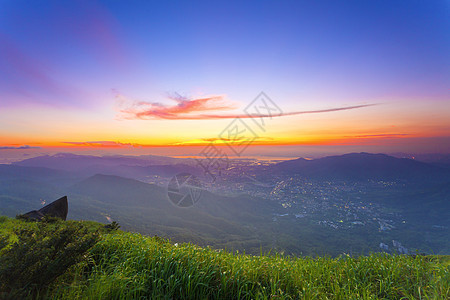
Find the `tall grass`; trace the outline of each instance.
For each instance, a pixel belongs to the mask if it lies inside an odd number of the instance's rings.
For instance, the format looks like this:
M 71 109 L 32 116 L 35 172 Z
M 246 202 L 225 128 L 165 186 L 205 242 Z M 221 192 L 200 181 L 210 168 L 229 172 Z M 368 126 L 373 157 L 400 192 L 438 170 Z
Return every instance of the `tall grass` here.
M 391 255 L 379 253 L 367 256 L 351 257 L 344 255 L 336 258 L 326 257 L 313 258 L 307 257 L 290 257 L 274 254 L 255 256 L 200 247 L 192 244 L 174 244 L 164 239 L 119 231 L 101 231 L 101 239 L 87 253 L 85 259 L 71 267 L 53 282 L 48 289 L 39 294 L 39 298 L 62 299 L 450 299 L 450 274 L 449 257 Z M 40 225 L 0 217 L 0 235 L 4 250 L 8 247 L 4 243 L 21 243 L 14 239 L 13 229 L 22 228 L 33 229 Z M 102 227 L 98 223 L 82 223 L 96 231 Z M 62 222 L 53 226 L 66 226 Z
M 85 277 L 66 286 L 61 285 L 54 291 L 55 298 L 118 299 L 143 299 L 147 298 L 188 299 L 448 299 L 450 290 L 449 267 L 433 257 L 378 254 L 353 258 L 346 256 L 337 257 L 306 258 L 284 257 L 276 254 L 272 255 L 254 256 L 242 254 L 233 254 L 208 248 L 203 248 L 190 244 L 172 245 L 169 241 L 128 233 L 105 236 L 91 251 L 92 258 L 90 266 L 86 266 L 89 270 Z

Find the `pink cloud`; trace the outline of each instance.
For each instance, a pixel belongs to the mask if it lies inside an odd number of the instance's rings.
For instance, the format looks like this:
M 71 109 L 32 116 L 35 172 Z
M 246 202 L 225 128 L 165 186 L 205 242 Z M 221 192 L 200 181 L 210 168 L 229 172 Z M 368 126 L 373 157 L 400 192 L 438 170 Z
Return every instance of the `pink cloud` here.
M 138 119 L 143 120 L 156 119 L 179 120 L 197 120 L 220 119 L 248 118 L 263 117 L 277 117 L 319 113 L 333 112 L 363 108 L 377 105 L 375 104 L 368 104 L 349 106 L 337 107 L 328 109 L 288 112 L 280 114 L 270 114 L 248 115 L 244 113 L 221 114 L 213 113 L 203 113 L 209 111 L 229 111 L 237 108 L 237 104 L 225 100 L 224 96 L 212 96 L 201 98 L 188 99 L 179 95 L 169 96 L 169 99 L 173 100 L 177 103 L 173 105 L 166 105 L 158 102 L 130 101 L 125 97 L 115 91 L 119 107 L 119 118 L 131 120 Z
M 205 115 L 198 115 L 199 112 L 214 111 L 224 111 L 236 109 L 238 104 L 225 100 L 224 96 L 212 96 L 200 98 L 188 99 L 177 94 L 169 96 L 168 98 L 176 102 L 172 105 L 166 105 L 156 102 L 135 101 L 130 103 L 125 97 L 116 93 L 116 97 L 119 101 L 119 105 L 126 107 L 119 109 L 123 119 L 203 119 Z

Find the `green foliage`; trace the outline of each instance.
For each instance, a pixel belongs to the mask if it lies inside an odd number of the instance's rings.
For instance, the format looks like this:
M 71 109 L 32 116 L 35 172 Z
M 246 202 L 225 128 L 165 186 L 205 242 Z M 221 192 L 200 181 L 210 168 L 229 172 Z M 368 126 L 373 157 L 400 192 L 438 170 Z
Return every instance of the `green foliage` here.
M 11 298 L 34 297 L 40 293 L 45 292 L 46 288 L 59 276 L 65 273 L 68 268 L 73 265 L 86 258 L 85 253 L 99 240 L 99 234 L 94 232 L 90 232 L 86 226 L 80 223 L 59 221 L 50 219 L 45 222 L 35 223 L 33 227 L 16 227 L 13 232 L 16 237 L 16 241 L 8 246 L 4 237 L 0 243 L 2 247 L 0 259 L 0 298 L 10 297 Z
M 2 288 L 19 298 L 29 295 L 39 298 L 64 299 L 277 299 L 448 299 L 450 295 L 450 260 L 448 256 L 416 256 L 376 254 L 367 256 L 351 257 L 346 255 L 335 258 L 327 257 L 295 257 L 272 254 L 257 256 L 204 248 L 191 244 L 174 244 L 169 240 L 157 237 L 148 237 L 135 233 L 128 233 L 118 230 L 112 231 L 95 222 L 75 222 L 71 221 L 51 223 L 27 222 L 16 220 L 4 220 L 0 218 L 0 263 Z M 54 236 L 66 236 L 63 231 L 74 227 L 78 228 L 72 236 L 77 236 L 73 243 L 95 236 L 95 232 L 100 232 L 102 238 L 97 242 L 82 255 L 72 261 L 71 267 L 67 267 L 60 261 L 74 255 L 68 252 L 50 255 L 49 243 L 56 244 Z M 17 279 L 7 278 L 4 262 L 13 261 L 24 274 L 12 273 Z M 48 258 L 30 265 L 33 250 Z M 37 284 L 48 285 L 47 291 L 39 290 L 30 293 L 30 287 Z M 39 269 L 41 276 L 33 277 L 32 273 Z M 19 248 L 25 254 L 21 256 L 12 253 L 18 253 Z M 51 269 L 60 269 L 57 276 Z M 70 248 L 70 242 L 64 249 Z M 19 239 L 12 238 L 15 234 Z
M 18 214 L 17 216 L 16 214 L 16 219 L 24 221 L 35 222 L 53 223 L 61 221 L 61 218 L 45 215 L 43 216 L 41 220 L 31 218 L 23 214 Z
M 302 258 L 274 255 L 254 256 L 199 247 L 192 244 L 173 244 L 168 240 L 146 237 L 139 234 L 124 233 L 106 236 L 90 250 L 94 267 L 83 281 L 60 289 L 55 294 L 56 298 L 88 299 L 92 298 L 111 299 L 235 299 L 398 299 L 430 298 L 435 299 L 447 299 L 450 291 L 450 277 L 449 268 L 443 265 L 434 257 L 375 254 L 354 258 L 347 256 L 338 257 Z
M 19 220 L 27 221 L 31 219 L 27 218 L 24 214 L 17 214 L 15 218 Z
M 110 224 L 108 224 L 104 226 L 106 229 L 113 230 L 117 230 L 121 227 L 120 226 L 116 221 L 114 221 Z

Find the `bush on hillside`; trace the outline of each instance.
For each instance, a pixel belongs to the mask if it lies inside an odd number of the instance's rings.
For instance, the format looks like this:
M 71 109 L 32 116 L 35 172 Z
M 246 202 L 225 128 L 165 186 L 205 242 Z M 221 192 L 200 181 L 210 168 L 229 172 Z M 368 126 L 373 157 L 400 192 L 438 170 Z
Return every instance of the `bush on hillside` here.
M 108 229 L 112 231 L 114 230 L 118 230 L 120 227 L 119 223 L 118 223 L 115 221 L 113 221 L 113 222 L 104 226 L 104 228 Z
M 4 237 L 0 243 L 0 299 L 8 298 L 17 299 L 27 297 L 35 298 L 39 294 L 45 293 L 47 288 L 57 277 L 61 275 L 71 266 L 86 258 L 86 252 L 98 241 L 99 236 L 98 232 L 89 232 L 85 225 L 78 223 L 64 222 L 60 221 L 61 224 L 57 224 L 45 222 L 39 223 L 36 230 L 25 228 L 18 229 L 14 232 L 18 241 L 9 246 Z

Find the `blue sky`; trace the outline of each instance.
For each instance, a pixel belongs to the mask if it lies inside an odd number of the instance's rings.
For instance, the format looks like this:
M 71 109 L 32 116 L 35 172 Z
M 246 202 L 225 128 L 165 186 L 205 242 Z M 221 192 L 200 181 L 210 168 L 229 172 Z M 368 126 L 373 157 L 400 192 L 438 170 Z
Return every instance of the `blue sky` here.
M 450 72 L 449 1 L 389 1 L 130 1 L 0 1 L 0 104 L 8 118 L 4 117 L 0 134 L 6 144 L 34 144 L 33 132 L 10 119 L 36 118 L 36 122 L 49 122 L 45 118 L 65 111 L 81 123 L 80 128 L 85 130 L 94 123 L 90 118 L 112 123 L 111 128 L 117 126 L 117 96 L 136 102 L 170 105 L 169 95 L 177 94 L 189 100 L 219 95 L 227 101 L 240 104 L 234 108 L 241 109 L 261 91 L 265 91 L 287 112 L 303 110 L 327 109 L 352 105 L 377 104 L 384 105 L 386 112 L 374 107 L 373 114 L 363 115 L 372 124 L 357 134 L 388 133 L 389 126 L 404 126 L 391 134 L 403 134 L 415 137 L 446 136 L 450 133 L 448 123 L 431 124 L 426 130 L 416 129 L 427 119 L 445 120 L 449 100 Z M 123 142 L 161 140 L 161 136 L 132 133 L 139 131 L 130 126 L 130 132 L 122 131 L 117 135 L 99 131 L 93 136 L 87 134 L 87 138 L 105 139 Z M 54 144 L 62 141 L 61 132 L 44 135 L 41 142 Z M 194 139 L 192 134 L 178 133 L 166 143 Z M 380 114 L 404 117 L 399 124 L 395 119 L 384 120 L 385 127 L 377 121 Z M 300 118 L 278 123 L 274 133 L 280 134 L 283 125 L 305 121 Z M 171 127 L 166 120 L 146 120 L 151 126 Z M 283 134 L 290 143 L 296 143 L 295 136 L 303 128 Z M 339 117 L 333 115 L 328 122 L 339 127 Z M 198 138 L 213 135 L 203 130 Z M 82 141 L 82 135 L 74 135 L 73 140 Z M 206 126 L 199 123 L 189 131 Z M 211 128 L 223 127 L 225 123 L 218 123 Z M 424 104 L 433 108 L 424 111 Z M 315 134 L 319 135 L 323 130 L 318 128 Z M 31 110 L 40 112 L 32 115 Z

